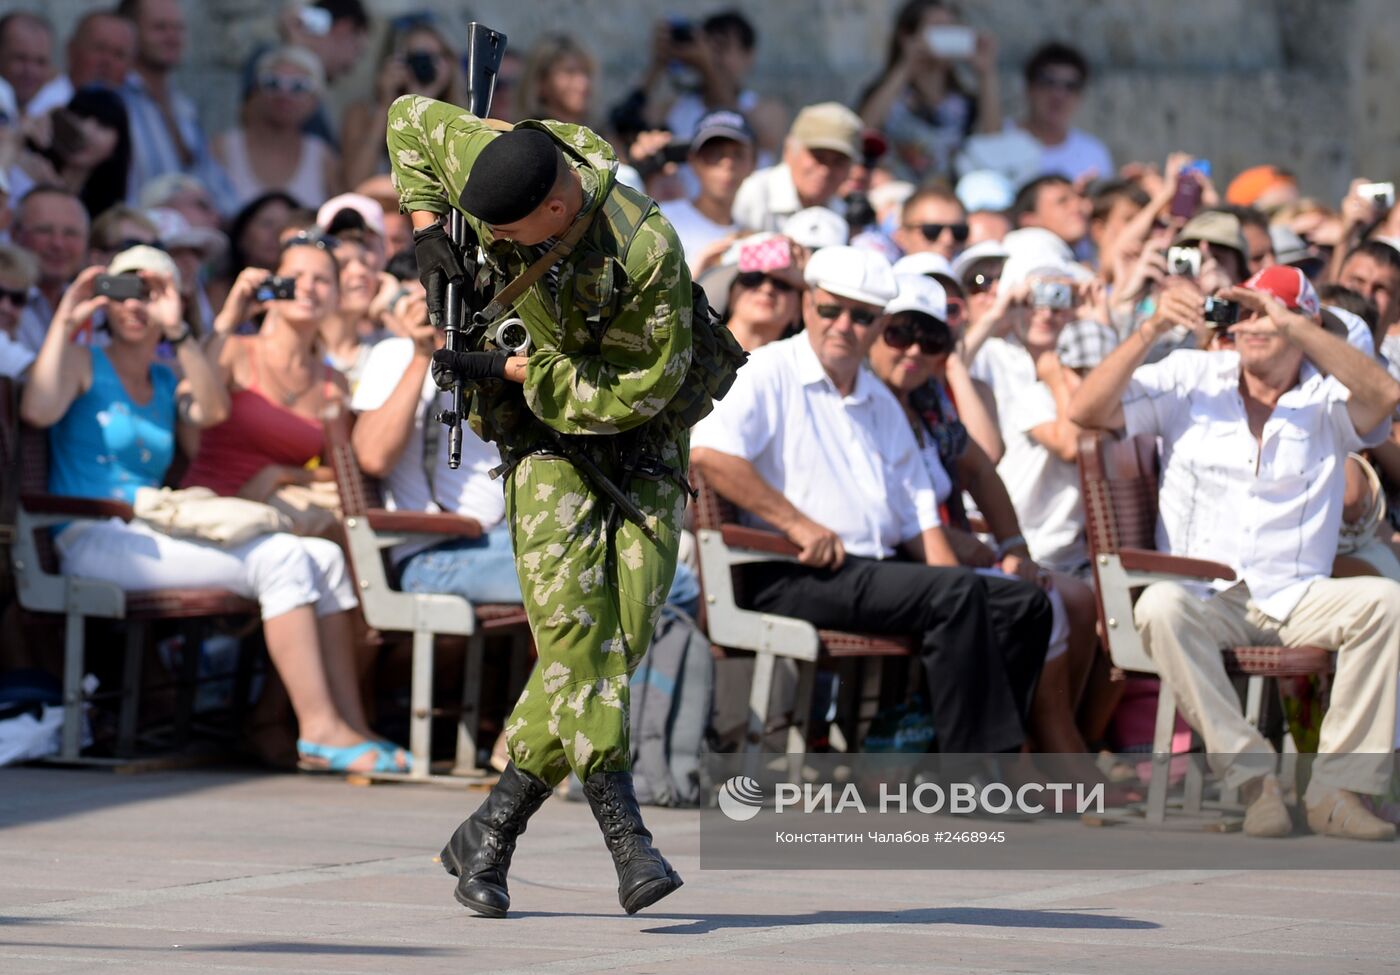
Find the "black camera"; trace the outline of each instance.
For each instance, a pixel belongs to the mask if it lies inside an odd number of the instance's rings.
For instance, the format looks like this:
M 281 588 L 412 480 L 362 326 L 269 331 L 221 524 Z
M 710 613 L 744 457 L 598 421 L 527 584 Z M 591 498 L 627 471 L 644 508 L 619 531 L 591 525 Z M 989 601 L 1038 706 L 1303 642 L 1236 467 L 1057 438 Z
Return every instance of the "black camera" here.
M 1241 306 L 1237 302 L 1215 297 L 1208 297 L 1204 300 L 1203 311 L 1203 317 L 1215 327 L 1219 328 L 1236 324 L 1240 319 Z
M 426 85 L 432 83 L 437 78 L 437 70 L 435 60 L 431 54 L 419 51 L 407 54 L 404 60 L 407 67 L 419 85 Z
M 690 44 L 695 38 L 693 25 L 690 21 L 674 17 L 670 22 L 670 40 L 677 44 Z
M 96 294 L 107 297 L 115 301 L 122 301 L 130 299 L 144 300 L 147 296 L 148 291 L 146 283 L 139 277 L 134 274 L 120 274 L 116 275 L 102 274 L 95 279 L 94 289 Z
M 255 294 L 256 301 L 263 302 L 278 300 L 290 300 L 295 298 L 295 277 L 269 276 L 258 288 Z

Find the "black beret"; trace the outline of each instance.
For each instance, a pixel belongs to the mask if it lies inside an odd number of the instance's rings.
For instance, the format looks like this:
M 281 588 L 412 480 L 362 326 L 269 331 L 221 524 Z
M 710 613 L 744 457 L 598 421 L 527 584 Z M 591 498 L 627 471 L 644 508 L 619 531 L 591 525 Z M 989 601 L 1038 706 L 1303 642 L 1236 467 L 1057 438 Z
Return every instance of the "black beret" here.
M 556 143 L 545 133 L 536 129 L 524 128 L 502 133 L 484 147 L 470 170 L 460 198 L 461 209 L 491 225 L 510 224 L 525 217 L 543 202 L 556 181 L 561 155 Z

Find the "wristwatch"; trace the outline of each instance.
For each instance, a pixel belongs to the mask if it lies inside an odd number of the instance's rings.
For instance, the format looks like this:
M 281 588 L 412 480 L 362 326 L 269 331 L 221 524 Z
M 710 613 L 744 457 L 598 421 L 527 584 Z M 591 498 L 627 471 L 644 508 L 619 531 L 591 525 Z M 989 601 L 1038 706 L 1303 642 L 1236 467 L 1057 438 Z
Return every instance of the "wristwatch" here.
M 187 322 L 180 335 L 174 338 L 166 338 L 167 343 L 173 347 L 177 346 L 192 337 L 192 331 Z

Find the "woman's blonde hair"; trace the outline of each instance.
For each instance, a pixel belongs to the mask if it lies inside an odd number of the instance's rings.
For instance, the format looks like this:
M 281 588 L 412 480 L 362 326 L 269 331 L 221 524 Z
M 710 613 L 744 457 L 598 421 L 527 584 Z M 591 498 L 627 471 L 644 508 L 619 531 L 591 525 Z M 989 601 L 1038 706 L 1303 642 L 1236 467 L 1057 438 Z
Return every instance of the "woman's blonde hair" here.
M 0 280 L 16 283 L 26 289 L 34 286 L 38 279 L 38 267 L 34 258 L 29 252 L 14 246 L 0 245 Z
M 576 58 L 582 62 L 590 76 L 596 76 L 596 62 L 592 55 L 569 36 L 561 34 L 548 34 L 538 40 L 528 53 L 522 72 L 518 95 L 518 114 L 521 119 L 536 119 L 552 117 L 552 113 L 543 96 L 544 79 L 558 62 L 568 57 Z

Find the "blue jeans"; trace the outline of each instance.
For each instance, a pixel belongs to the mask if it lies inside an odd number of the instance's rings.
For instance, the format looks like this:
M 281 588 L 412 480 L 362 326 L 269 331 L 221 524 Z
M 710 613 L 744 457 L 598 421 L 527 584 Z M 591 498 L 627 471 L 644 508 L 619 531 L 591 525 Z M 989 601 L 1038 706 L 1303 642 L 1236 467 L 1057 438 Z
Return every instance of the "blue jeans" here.
M 503 522 L 476 539 L 455 539 L 411 555 L 401 566 L 401 588 L 408 592 L 456 594 L 474 603 L 520 603 L 522 599 L 508 528 Z M 698 579 L 686 564 L 679 563 L 667 600 L 693 616 L 698 612 L 700 592 Z

